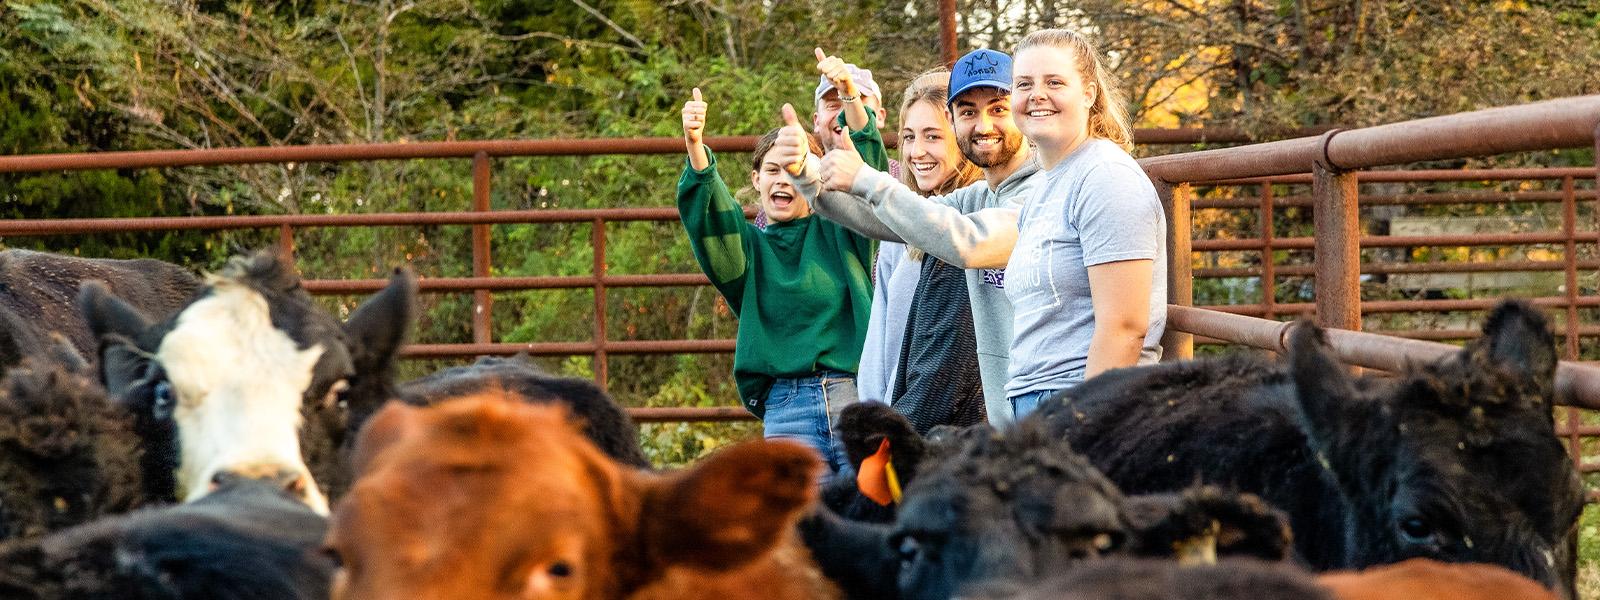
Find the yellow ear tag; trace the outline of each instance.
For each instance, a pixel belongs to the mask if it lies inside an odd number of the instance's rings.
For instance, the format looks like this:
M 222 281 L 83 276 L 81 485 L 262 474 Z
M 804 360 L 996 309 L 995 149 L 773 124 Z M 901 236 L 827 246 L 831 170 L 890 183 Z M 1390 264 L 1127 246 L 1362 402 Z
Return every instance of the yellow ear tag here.
M 862 461 L 857 474 L 857 486 L 861 494 L 885 507 L 892 502 L 899 502 L 900 492 L 898 480 L 893 471 L 889 440 L 885 438 L 875 453 Z
M 892 458 L 885 463 L 884 468 L 889 491 L 893 502 L 897 504 L 902 502 L 902 491 L 897 473 L 893 465 Z M 887 444 L 887 438 L 884 443 Z

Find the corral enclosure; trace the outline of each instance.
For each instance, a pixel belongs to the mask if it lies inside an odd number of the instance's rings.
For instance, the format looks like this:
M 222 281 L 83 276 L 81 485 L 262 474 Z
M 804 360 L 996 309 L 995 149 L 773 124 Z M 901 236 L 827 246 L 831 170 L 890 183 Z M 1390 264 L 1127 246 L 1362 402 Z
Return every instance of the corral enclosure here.
M 100 155 L 97 166 L 150 167 L 169 161 L 223 177 L 231 169 L 279 169 L 315 193 L 323 214 L 19 221 L 0 224 L 6 244 L 73 253 L 89 234 L 127 243 L 128 254 L 140 254 L 140 231 L 199 230 L 192 242 L 211 268 L 232 249 L 274 244 L 296 252 L 310 288 L 338 311 L 348 311 L 395 266 L 406 263 L 422 275 L 425 310 L 403 371 L 415 376 L 478 354 L 530 353 L 553 371 L 596 378 L 637 412 L 647 450 L 657 464 L 677 464 L 760 430 L 734 402 L 730 354 L 737 321 L 698 273 L 666 192 L 679 167 L 677 140 L 486 142 L 489 146 L 440 147 L 428 144 L 354 147 L 382 158 L 428 156 L 431 151 L 471 160 L 316 162 L 330 148 L 279 148 L 288 155 Z M 1352 171 L 1359 207 L 1361 329 L 1403 337 L 1454 342 L 1474 337 L 1483 311 L 1503 296 L 1530 298 L 1552 316 L 1565 359 L 1593 361 L 1600 355 L 1595 173 L 1587 152 L 1502 156 L 1503 161 L 1540 167 L 1494 168 L 1495 162 L 1409 165 L 1424 169 Z M 1192 208 L 1191 293 L 1197 306 L 1281 321 L 1312 315 L 1318 300 L 1313 177 L 1293 174 L 1182 185 L 1174 198 Z M 1594 487 L 1600 451 L 1600 420 L 1582 410 L 1559 408 L 1558 433 L 1581 449 L 1574 459 Z M 416 189 L 415 213 L 376 213 L 350 181 L 363 173 Z M 590 196 L 575 175 L 614 172 L 640 195 L 623 198 Z M 738 182 L 750 138 L 718 140 L 725 179 Z M 1189 145 L 1145 145 L 1142 155 L 1208 148 L 1192 131 Z M 1230 351 L 1215 339 L 1196 339 L 1201 353 Z M 552 156 L 489 157 L 483 148 Z M 1587 545 L 1600 536 L 1587 524 L 1582 532 Z M 232 161 L 267 165 L 208 166 Z

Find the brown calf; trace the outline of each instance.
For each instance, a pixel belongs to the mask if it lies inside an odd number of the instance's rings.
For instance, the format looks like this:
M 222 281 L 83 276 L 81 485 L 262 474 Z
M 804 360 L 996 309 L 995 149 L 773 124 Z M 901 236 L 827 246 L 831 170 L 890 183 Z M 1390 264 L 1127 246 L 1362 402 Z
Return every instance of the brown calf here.
M 391 404 L 373 418 L 359 440 L 354 461 L 360 478 L 333 513 L 326 546 L 344 562 L 334 586 L 334 600 L 396 599 L 435 600 L 539 599 L 720 600 L 749 597 L 777 600 L 832 598 L 835 593 L 794 538 L 794 523 L 815 499 L 814 481 L 820 465 L 811 450 L 794 443 L 757 441 L 734 446 L 707 458 L 693 468 L 662 475 L 621 467 L 596 449 L 556 406 L 527 405 L 492 392 L 427 408 Z
M 1331 573 L 1318 577 L 1319 583 L 1341 600 L 1556 600 L 1556 594 L 1533 581 L 1498 565 L 1442 562 L 1419 558 L 1358 572 Z

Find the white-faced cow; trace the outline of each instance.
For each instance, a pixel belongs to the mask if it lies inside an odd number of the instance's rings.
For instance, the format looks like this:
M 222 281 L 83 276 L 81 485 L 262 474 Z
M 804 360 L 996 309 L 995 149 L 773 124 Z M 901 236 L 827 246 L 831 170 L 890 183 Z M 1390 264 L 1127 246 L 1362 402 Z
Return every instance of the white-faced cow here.
M 1305 323 L 1290 332 L 1287 362 L 1281 365 L 1254 355 L 1131 368 L 1102 374 L 1044 404 L 1036 417 L 1086 456 L 1129 494 L 1172 490 L 1201 481 L 1257 494 L 1289 514 L 1300 559 L 1317 570 L 1361 568 L 1417 557 L 1503 565 L 1572 597 L 1573 553 L 1568 540 L 1581 510 L 1582 486 L 1569 458 L 1555 435 L 1552 413 L 1556 356 L 1544 317 L 1526 304 L 1507 301 L 1490 313 L 1481 337 L 1444 361 L 1417 365 L 1393 376 L 1352 376 L 1327 352 L 1321 331 Z
M 170 486 L 178 499 L 193 500 L 234 478 L 271 480 L 300 495 L 311 507 L 325 513 L 328 502 L 307 464 L 313 464 L 323 484 L 340 484 L 345 476 L 340 455 L 361 419 L 392 395 L 392 362 L 409 324 L 416 284 L 408 273 L 397 273 L 387 288 L 358 307 L 343 326 L 314 304 L 287 261 L 270 251 L 231 260 L 219 275 L 208 277 L 206 290 L 169 319 L 156 323 L 99 285 L 86 285 L 80 296 L 80 306 L 101 342 L 99 350 L 102 377 L 114 400 L 134 413 L 139 434 L 146 439 L 145 474 Z

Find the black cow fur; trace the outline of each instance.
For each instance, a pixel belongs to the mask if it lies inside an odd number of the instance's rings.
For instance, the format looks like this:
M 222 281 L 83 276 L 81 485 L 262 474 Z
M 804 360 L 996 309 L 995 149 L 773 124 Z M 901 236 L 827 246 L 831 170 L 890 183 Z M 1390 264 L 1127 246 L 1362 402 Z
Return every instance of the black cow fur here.
M 95 356 L 99 341 L 72 303 L 84 281 L 99 281 L 142 312 L 164 318 L 189 302 L 202 288 L 200 281 L 185 268 L 152 259 L 126 260 L 76 257 L 18 249 L 0 250 L 0 372 L 41 347 L 49 331 L 57 331 L 64 335 L 83 356 Z
M 1287 362 L 1280 364 L 1258 356 L 1237 356 L 1117 370 L 1098 376 L 1044 404 L 1033 419 L 1066 438 L 1129 494 L 1170 491 L 1201 481 L 1257 494 L 1290 515 L 1299 559 L 1319 570 L 1368 567 L 1416 557 L 1501 564 L 1571 596 L 1572 555 L 1567 540 L 1581 509 L 1582 485 L 1553 429 L 1552 399 L 1556 361 L 1553 340 L 1542 314 L 1525 304 L 1507 301 L 1491 312 L 1482 338 L 1438 363 L 1417 365 L 1396 376 L 1352 376 L 1327 352 L 1321 331 L 1305 323 L 1291 330 Z
M 546 373 L 520 357 L 481 357 L 472 365 L 448 368 L 402 385 L 400 395 L 403 400 L 414 405 L 427 405 L 484 392 L 501 390 L 513 393 L 530 403 L 564 405 L 583 431 L 601 450 L 621 463 L 646 469 L 651 466 L 639 443 L 637 429 L 622 407 L 590 380 L 557 376 Z
M 1241 559 L 1226 560 L 1214 565 L 1180 565 L 1172 561 L 1144 559 L 1114 558 L 1074 565 L 1063 574 L 1032 584 L 994 583 L 963 595 L 964 600 L 1334 600 L 1333 594 L 1318 585 L 1313 577 L 1294 565 Z
M 192 503 L 140 511 L 94 522 L 40 539 L 16 541 L 0 546 L 0 597 L 18 600 L 81 600 L 112 598 L 132 600 L 326 600 L 335 564 L 317 550 L 326 531 L 326 520 L 283 492 L 262 482 L 239 480 Z
M 161 489 L 146 489 L 139 462 L 142 449 L 127 413 L 111 403 L 91 370 L 66 339 L 51 333 L 52 344 L 19 362 L 0 381 L 0 494 L 0 539 L 34 537 L 168 498 Z
M 313 379 L 303 394 L 301 449 L 314 480 L 331 501 L 349 486 L 348 451 L 360 426 L 379 406 L 395 395 L 393 364 L 415 313 L 416 282 L 409 270 L 396 270 L 387 286 L 357 307 L 343 325 L 322 309 L 304 290 L 291 262 L 270 249 L 247 256 L 231 259 L 219 276 L 247 284 L 267 301 L 271 323 L 303 348 L 319 343 L 325 348 L 313 371 Z M 145 471 L 153 477 L 171 476 L 178 457 L 178 440 L 170 412 L 160 410 L 154 390 L 167 377 L 153 355 L 183 309 L 165 320 L 155 321 L 101 284 L 84 285 L 77 303 L 98 339 L 101 377 L 114 400 L 135 414 L 139 434 L 146 440 Z
M 883 440 L 889 440 L 891 460 L 898 478 L 904 483 L 915 479 L 918 466 L 927 451 L 926 442 L 906 417 L 886 404 L 875 402 L 860 402 L 843 408 L 836 428 L 851 468 L 832 478 L 824 485 L 821 495 L 822 503 L 844 518 L 857 521 L 884 523 L 892 522 L 895 514 L 894 505 L 884 506 L 860 494 L 854 478 L 863 460 L 876 453 Z
M 843 519 L 825 507 L 801 523 L 801 535 L 825 573 L 852 598 L 944 599 L 953 597 L 967 587 L 991 581 L 1031 581 L 1078 561 L 1103 555 L 1175 556 L 1178 543 L 1209 534 L 1220 539 L 1224 553 L 1273 559 L 1285 556 L 1290 542 L 1284 517 L 1256 499 L 1228 494 L 1213 488 L 1199 488 L 1181 494 L 1129 499 L 1061 439 L 1031 421 L 1004 433 L 984 425 L 961 430 L 945 430 L 927 440 L 921 457 L 906 457 L 919 467 L 905 489 L 904 501 L 891 525 Z

